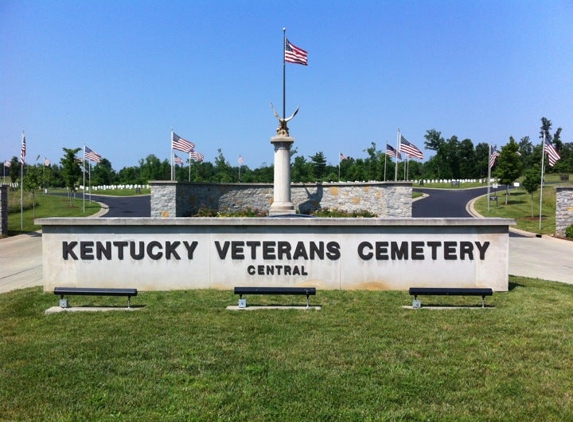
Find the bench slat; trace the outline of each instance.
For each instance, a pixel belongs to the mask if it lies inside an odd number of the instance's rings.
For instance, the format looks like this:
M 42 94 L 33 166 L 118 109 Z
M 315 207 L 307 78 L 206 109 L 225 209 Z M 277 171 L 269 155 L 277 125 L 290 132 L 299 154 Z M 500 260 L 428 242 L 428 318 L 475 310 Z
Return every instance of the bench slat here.
M 316 295 L 316 288 L 312 287 L 234 287 L 234 294 L 262 294 L 285 295 Z
M 433 295 L 456 296 L 492 296 L 494 291 L 490 288 L 427 288 L 423 287 L 421 288 L 409 288 L 409 294 L 414 296 L 419 295 Z
M 76 287 L 57 287 L 53 290 L 55 295 L 82 295 L 105 296 L 125 296 L 132 297 L 137 296 L 138 292 L 137 289 L 125 288 L 98 288 Z

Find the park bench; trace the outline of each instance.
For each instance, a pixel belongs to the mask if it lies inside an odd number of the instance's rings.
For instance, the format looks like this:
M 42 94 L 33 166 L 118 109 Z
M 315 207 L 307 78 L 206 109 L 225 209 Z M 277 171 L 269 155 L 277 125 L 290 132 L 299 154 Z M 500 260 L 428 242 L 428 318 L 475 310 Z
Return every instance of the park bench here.
M 234 294 L 240 295 L 239 302 L 239 308 L 246 308 L 246 299 L 243 299 L 243 295 L 251 294 L 264 295 L 306 295 L 307 301 L 307 307 L 310 307 L 309 295 L 316 295 L 316 287 L 234 287 Z
M 438 296 L 482 296 L 482 308 L 485 308 L 485 296 L 492 296 L 494 291 L 490 288 L 456 288 L 442 287 L 438 288 L 426 287 L 413 287 L 409 289 L 409 294 L 414 296 L 412 308 L 421 308 L 421 302 L 416 298 L 421 295 Z
M 60 307 L 66 308 L 70 307 L 64 296 L 80 295 L 81 296 L 123 296 L 128 298 L 128 310 L 130 307 L 130 298 L 138 295 L 137 289 L 129 288 L 100 288 L 78 287 L 55 287 L 54 294 L 60 296 Z

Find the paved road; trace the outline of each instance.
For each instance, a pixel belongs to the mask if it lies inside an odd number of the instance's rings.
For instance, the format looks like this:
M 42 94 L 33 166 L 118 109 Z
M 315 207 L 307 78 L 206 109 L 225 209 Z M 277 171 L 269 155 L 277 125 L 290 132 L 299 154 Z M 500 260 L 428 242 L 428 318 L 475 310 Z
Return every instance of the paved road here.
M 150 195 L 122 197 L 90 195 L 92 200 L 106 205 L 108 209 L 104 217 L 150 217 L 151 212 L 150 199 Z
M 555 239 L 545 236 L 540 238 L 531 235 L 516 237 L 510 236 L 509 259 L 509 274 L 563 282 L 573 284 L 573 242 Z M 0 293 L 15 289 L 43 285 L 42 267 L 41 233 L 30 233 L 0 240 Z M 413 203 L 413 217 L 470 217 L 466 210 L 466 205 L 469 200 L 487 193 L 487 188 L 463 190 L 414 189 L 430 195 Z M 108 208 L 106 217 L 150 217 L 150 196 L 119 197 L 99 196 L 93 195 L 92 199 L 106 204 Z
M 482 188 L 462 189 L 457 190 L 445 189 L 414 188 L 414 191 L 423 193 L 428 196 L 422 200 L 418 200 L 413 203 L 412 214 L 413 218 L 448 218 L 473 217 L 466 210 L 466 206 L 468 202 L 477 197 L 487 194 L 487 187 Z M 491 188 L 491 192 L 505 191 L 505 187 L 498 188 L 496 189 Z

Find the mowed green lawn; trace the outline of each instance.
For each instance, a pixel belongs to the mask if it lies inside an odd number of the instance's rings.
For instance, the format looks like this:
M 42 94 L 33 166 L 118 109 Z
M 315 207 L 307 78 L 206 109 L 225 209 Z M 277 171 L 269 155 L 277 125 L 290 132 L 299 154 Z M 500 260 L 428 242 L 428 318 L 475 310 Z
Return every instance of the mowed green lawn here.
M 382 291 L 319 291 L 311 304 L 323 306 L 321 311 L 275 310 L 230 312 L 224 308 L 238 303 L 231 291 L 202 290 L 140 293 L 131 304 L 144 306 L 137 311 L 43 314 L 60 299 L 37 288 L 15 291 L 0 295 L 0 420 L 61 421 L 207 421 L 226 420 L 265 421 L 362 421 L 366 420 L 443 421 L 573 421 L 573 286 L 510 276 L 510 291 L 486 299 L 491 309 L 413 310 L 401 307 L 412 303 L 408 292 Z M 71 297 L 72 305 L 125 305 L 125 298 Z M 305 302 L 305 298 L 282 296 L 248 296 L 248 304 Z M 422 297 L 423 304 L 478 304 L 482 298 Z

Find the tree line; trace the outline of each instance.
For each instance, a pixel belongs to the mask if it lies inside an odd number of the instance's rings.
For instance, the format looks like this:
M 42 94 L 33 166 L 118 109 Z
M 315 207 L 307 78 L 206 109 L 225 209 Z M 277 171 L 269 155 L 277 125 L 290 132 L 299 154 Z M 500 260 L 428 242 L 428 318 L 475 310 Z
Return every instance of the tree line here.
M 426 131 L 424 145 L 427 150 L 434 151 L 434 155 L 425 162 L 399 160 L 397 170 L 395 160 L 386 155 L 385 149 L 380 149 L 374 141 L 362 151 L 361 157 L 341 155 L 338 163 L 330 164 L 322 151 L 306 157 L 298 154 L 296 147 L 291 150 L 291 181 L 296 182 L 377 181 L 439 179 L 485 179 L 488 174 L 490 145 L 483 142 L 475 145 L 469 138 L 461 140 L 455 135 L 446 140 L 439 131 L 433 129 Z M 188 162 L 181 166 L 176 166 L 175 179 L 180 181 L 224 183 L 273 183 L 274 166 L 264 164 L 257 168 L 251 168 L 246 165 L 231 165 L 220 148 L 213 162 Z M 137 166 L 126 167 L 116 172 L 110 161 L 105 158 L 88 170 L 92 186 L 117 185 L 145 185 L 151 180 L 171 180 L 171 164 L 169 160 L 159 158 L 152 154 L 140 160 Z M 74 192 L 84 181 L 84 165 L 76 156 L 82 149 L 63 148 L 64 153 L 59 163 L 47 166 L 42 163 L 25 166 L 24 179 L 24 189 L 29 190 L 59 187 L 67 187 Z M 500 178 L 501 183 L 511 183 L 522 175 L 523 169 L 527 169 L 528 173 L 540 175 L 542 149 L 541 142 L 534 143 L 526 135 L 518 142 L 511 136 L 508 142 L 500 150 L 500 154 L 492 171 L 492 177 Z M 561 127 L 552 133 L 552 122 L 544 117 L 540 130 L 540 140 L 543 135 L 553 144 L 561 157 L 552 168 L 545 163 L 546 173 L 573 173 L 573 142 L 565 143 L 561 140 Z M 12 184 L 20 181 L 20 164 L 18 157 L 13 157 L 8 167 L 4 162 L 1 175 L 6 174 Z

